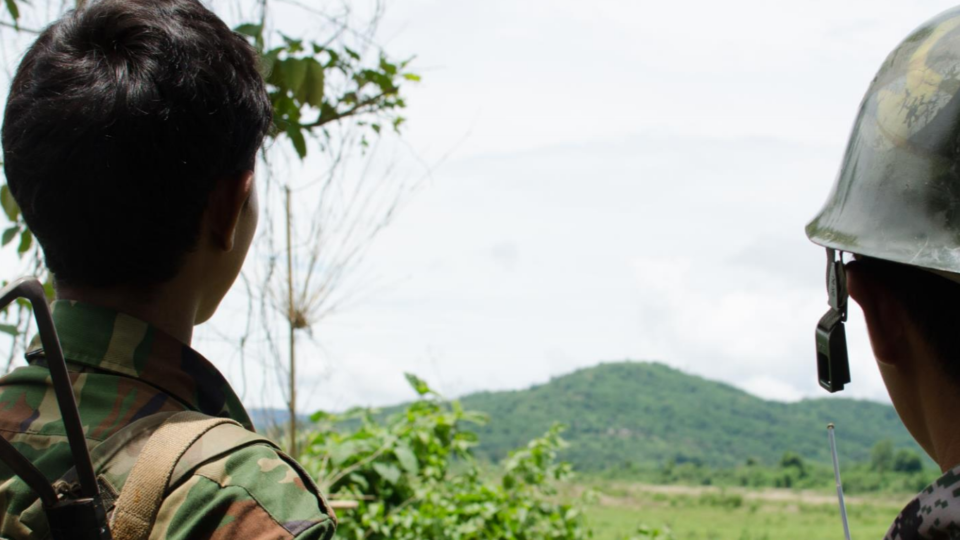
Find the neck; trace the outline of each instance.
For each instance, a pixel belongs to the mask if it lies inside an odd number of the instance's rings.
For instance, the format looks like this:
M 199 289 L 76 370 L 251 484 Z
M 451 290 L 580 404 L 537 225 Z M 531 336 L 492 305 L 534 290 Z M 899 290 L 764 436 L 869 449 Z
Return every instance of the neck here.
M 143 290 L 123 287 L 96 289 L 56 284 L 56 299 L 83 302 L 115 310 L 143 321 L 166 333 L 185 344 L 190 346 L 192 339 L 192 333 L 198 307 L 194 295 L 183 293 L 174 281 L 158 286 L 147 294 Z
M 932 456 L 940 467 L 942 472 L 946 472 L 960 465 L 960 435 L 956 428 L 956 412 L 960 405 L 960 401 L 957 397 L 957 390 L 950 379 L 946 376 L 940 381 L 943 387 L 928 385 L 925 390 L 923 408 L 926 416 L 932 451 Z
M 956 411 L 960 408 L 960 394 L 954 377 L 943 369 L 945 362 L 922 336 L 911 332 L 904 341 L 910 344 L 908 358 L 892 377 L 884 373 L 884 380 L 897 382 L 898 394 L 906 399 L 897 408 L 909 431 L 944 472 L 960 465 L 960 433 L 957 429 Z

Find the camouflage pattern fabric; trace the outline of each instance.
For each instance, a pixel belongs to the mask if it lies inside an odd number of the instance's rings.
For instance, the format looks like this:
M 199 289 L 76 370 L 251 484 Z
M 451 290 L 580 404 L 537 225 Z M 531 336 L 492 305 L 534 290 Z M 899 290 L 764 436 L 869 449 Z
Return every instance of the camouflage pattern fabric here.
M 205 414 L 232 418 L 251 431 L 254 427 L 238 398 L 221 374 L 197 352 L 148 324 L 123 314 L 82 303 L 58 301 L 53 304 L 53 316 L 68 364 L 88 444 L 91 450 L 129 424 L 157 413 L 195 410 Z M 190 473 L 166 496 L 150 540 L 223 539 L 265 540 L 282 539 L 331 539 L 336 527 L 335 517 L 312 480 L 294 461 L 270 445 L 258 443 L 251 432 L 251 443 L 225 455 L 205 455 L 203 446 L 192 448 L 179 468 L 190 466 Z M 62 477 L 74 465 L 41 349 L 27 354 L 28 365 L 0 379 L 0 433 L 52 480 Z M 36 540 L 44 537 L 45 531 L 30 529 L 28 516 L 38 510 L 37 495 L 0 463 L 0 538 Z M 144 437 L 124 446 L 100 473 L 120 485 L 135 462 Z
M 960 465 L 946 473 L 925 489 L 902 510 L 885 536 L 885 540 L 948 540 L 960 539 Z

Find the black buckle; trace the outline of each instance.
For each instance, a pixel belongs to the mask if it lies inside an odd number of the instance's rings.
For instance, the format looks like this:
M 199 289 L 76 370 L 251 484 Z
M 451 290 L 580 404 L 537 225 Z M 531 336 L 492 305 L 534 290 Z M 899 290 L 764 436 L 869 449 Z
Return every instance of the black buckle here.
M 827 248 L 827 285 L 830 309 L 819 321 L 816 332 L 817 363 L 819 383 L 827 391 L 833 393 L 843 390 L 845 384 L 850 383 L 850 372 L 844 324 L 847 318 L 847 308 L 848 294 L 842 254 L 838 257 L 836 250 Z

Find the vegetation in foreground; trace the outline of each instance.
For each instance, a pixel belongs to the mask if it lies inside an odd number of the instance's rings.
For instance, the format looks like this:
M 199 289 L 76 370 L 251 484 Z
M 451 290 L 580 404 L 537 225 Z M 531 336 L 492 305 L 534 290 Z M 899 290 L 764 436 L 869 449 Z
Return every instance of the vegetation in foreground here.
M 592 473 L 573 482 L 571 466 L 557 459 L 566 446 L 558 425 L 516 449 L 497 465 L 472 456 L 479 440 L 474 431 L 488 420 L 485 414 L 465 410 L 459 401 L 446 402 L 420 378 L 407 376 L 419 399 L 387 416 L 370 410 L 356 410 L 340 415 L 318 413 L 313 416 L 314 430 L 301 436 L 302 462 L 332 500 L 351 501 L 357 506 L 341 511 L 340 539 L 572 540 L 707 539 L 725 540 L 837 538 L 842 533 L 830 469 L 788 451 L 775 466 L 752 461 L 735 468 L 714 468 L 692 461 L 677 463 L 674 459 L 657 469 L 624 474 L 624 468 Z M 886 439 L 873 446 L 868 461 L 845 470 L 849 493 L 872 493 L 849 498 L 851 526 L 858 536 L 881 536 L 904 503 L 934 475 L 914 451 L 896 448 Z
M 316 430 L 310 434 L 300 460 L 314 478 L 321 478 L 321 489 L 333 499 L 357 501 L 358 507 L 341 513 L 337 537 L 355 540 L 468 540 L 544 539 L 575 540 L 591 537 L 580 507 L 558 498 L 557 487 L 570 477 L 570 465 L 557 462 L 557 452 L 564 446 L 559 427 L 552 427 L 546 434 L 511 452 L 508 458 L 495 470 L 483 470 L 470 453 L 478 438 L 466 428 L 485 422 L 484 415 L 465 411 L 458 402 L 446 402 L 415 375 L 407 377 L 420 398 L 402 412 L 382 421 L 369 410 L 358 410 L 344 415 L 314 414 Z

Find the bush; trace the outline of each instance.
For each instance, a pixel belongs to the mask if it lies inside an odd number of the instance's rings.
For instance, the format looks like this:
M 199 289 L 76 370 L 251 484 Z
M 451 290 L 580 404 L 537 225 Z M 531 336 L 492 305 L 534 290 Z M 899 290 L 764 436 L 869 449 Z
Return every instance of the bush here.
M 341 415 L 317 413 L 312 418 L 316 425 L 301 460 L 331 499 L 358 500 L 359 508 L 341 512 L 337 537 L 354 540 L 541 540 L 578 540 L 591 537 L 578 506 L 555 501 L 556 485 L 572 475 L 569 464 L 557 463 L 557 452 L 565 446 L 559 426 L 554 426 L 543 436 L 512 452 L 500 467 L 484 472 L 469 452 L 478 439 L 466 426 L 486 422 L 485 416 L 463 410 L 458 401 L 446 402 L 420 379 L 408 374 L 408 379 L 420 398 L 401 413 L 384 420 L 369 410 L 360 410 Z
M 922 472 L 923 468 L 922 458 L 915 452 L 905 449 L 901 449 L 896 454 L 893 460 L 893 470 L 897 472 L 910 473 L 917 473 Z
M 871 451 L 871 467 L 876 471 L 881 473 L 888 471 L 893 467 L 894 461 L 893 445 L 891 440 L 887 439 L 875 444 Z
M 783 456 L 780 464 L 781 468 L 785 470 L 788 475 L 797 477 L 798 478 L 805 478 L 807 475 L 807 468 L 805 463 L 801 456 L 797 453 L 788 451 Z

